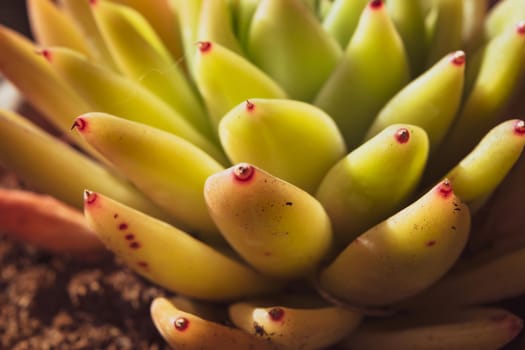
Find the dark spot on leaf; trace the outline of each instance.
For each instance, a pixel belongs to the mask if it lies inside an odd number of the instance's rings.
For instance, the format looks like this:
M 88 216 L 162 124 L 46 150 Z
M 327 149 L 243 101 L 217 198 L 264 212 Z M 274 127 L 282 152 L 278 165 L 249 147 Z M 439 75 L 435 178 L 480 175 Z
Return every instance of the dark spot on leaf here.
M 436 243 L 436 241 L 434 240 L 429 240 L 431 241 L 427 241 L 426 244 L 427 247 L 431 247 L 435 245 Z
M 266 335 L 267 334 L 263 326 L 260 325 L 256 322 L 254 322 L 253 325 L 256 337 L 257 336 L 261 336 L 261 337 Z
M 118 229 L 121 230 L 126 230 L 128 228 L 128 224 L 126 223 L 121 223 L 120 225 L 119 223 Z
M 133 242 L 131 242 L 129 246 L 130 248 L 134 249 L 138 249 L 142 246 L 141 245 L 139 242 L 135 241 Z
M 280 321 L 284 317 L 285 311 L 281 308 L 277 307 L 270 309 L 268 313 L 272 321 Z

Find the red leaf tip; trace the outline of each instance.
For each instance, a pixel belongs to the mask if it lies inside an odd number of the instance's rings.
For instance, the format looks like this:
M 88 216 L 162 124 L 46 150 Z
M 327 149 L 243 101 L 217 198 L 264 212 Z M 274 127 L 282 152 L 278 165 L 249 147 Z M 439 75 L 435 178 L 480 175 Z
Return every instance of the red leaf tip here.
M 369 5 L 371 9 L 375 10 L 379 9 L 383 7 L 383 1 L 381 0 L 373 0 L 371 1 L 370 1 Z
M 444 179 L 437 187 L 438 193 L 444 198 L 448 198 L 453 192 L 453 190 L 451 182 L 447 179 Z
M 40 49 L 42 50 L 37 50 L 36 53 L 42 56 L 49 62 L 51 62 L 52 58 L 52 54 L 50 50 L 48 49 Z
M 401 144 L 404 144 L 408 142 L 410 138 L 410 133 L 408 129 L 404 128 L 401 128 L 396 131 L 395 136 L 396 141 Z
M 462 66 L 464 65 L 466 60 L 466 56 L 464 51 L 458 50 L 460 51 L 456 51 L 451 54 L 451 61 L 454 65 L 458 66 Z
M 514 124 L 514 131 L 519 135 L 525 135 L 525 121 L 521 120 L 516 120 Z
M 183 317 L 177 317 L 173 322 L 174 328 L 179 331 L 185 331 L 189 326 L 190 322 L 187 318 Z
M 74 122 L 71 128 L 71 130 L 76 129 L 79 131 L 83 131 L 86 129 L 87 125 L 87 121 L 82 117 L 77 117 Z
M 98 196 L 95 192 L 88 190 L 84 190 L 84 195 L 83 193 L 84 198 L 84 202 L 87 204 L 92 204 L 96 201 Z
M 240 163 L 233 168 L 233 175 L 236 180 L 243 182 L 250 180 L 253 176 L 255 172 L 255 168 L 251 165 L 246 163 Z
M 197 44 L 198 48 L 201 53 L 205 53 L 210 51 L 212 47 L 212 43 L 208 41 L 198 41 Z
M 525 35 L 525 20 L 520 20 L 516 26 L 516 30 L 519 35 Z
M 273 307 L 275 308 L 270 309 L 268 313 L 271 320 L 276 322 L 282 320 L 284 316 L 285 312 L 282 308 L 278 307 Z
M 247 100 L 245 104 L 246 108 L 247 111 L 250 112 L 254 110 L 255 108 L 255 104 L 248 100 Z

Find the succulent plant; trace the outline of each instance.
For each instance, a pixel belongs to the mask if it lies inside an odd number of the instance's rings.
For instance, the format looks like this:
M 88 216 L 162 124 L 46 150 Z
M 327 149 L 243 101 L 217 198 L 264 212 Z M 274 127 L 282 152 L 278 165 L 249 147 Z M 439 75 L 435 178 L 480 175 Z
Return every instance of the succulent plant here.
M 494 232 L 479 233 L 471 223 L 489 205 L 494 193 L 517 162 L 525 144 L 525 125 L 508 106 L 522 93 L 525 68 L 525 1 L 503 0 L 492 7 L 484 0 L 154 0 L 28 0 L 29 17 L 37 44 L 6 27 L 0 27 L 0 71 L 57 130 L 54 137 L 14 111 L 0 110 L 0 164 L 12 170 L 38 193 L 4 189 L 0 190 L 0 228 L 21 240 L 60 253 L 96 260 L 107 248 L 138 274 L 178 296 L 151 303 L 152 321 L 169 344 L 178 349 L 315 349 L 335 345 L 348 349 L 499 349 L 522 330 L 521 318 L 499 307 L 484 305 L 525 293 L 525 241 L 516 234 L 500 237 Z M 520 176 L 512 178 L 511 193 L 523 193 L 524 182 Z M 211 309 L 228 310 L 229 320 L 214 317 Z

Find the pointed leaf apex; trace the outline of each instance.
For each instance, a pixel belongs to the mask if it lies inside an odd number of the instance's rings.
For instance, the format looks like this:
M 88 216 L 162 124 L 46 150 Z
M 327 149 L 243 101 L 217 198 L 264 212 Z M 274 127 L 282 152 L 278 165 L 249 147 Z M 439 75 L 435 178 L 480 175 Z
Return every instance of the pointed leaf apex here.
M 396 131 L 395 136 L 396 141 L 401 144 L 406 144 L 410 139 L 410 133 L 408 129 L 404 128 L 401 128 Z
M 444 198 L 448 198 L 452 193 L 453 195 L 453 190 L 451 182 L 447 179 L 445 179 L 437 186 L 437 190 L 440 195 Z
M 79 131 L 84 131 L 87 126 L 87 121 L 82 117 L 77 117 L 74 121 L 73 125 L 71 126 L 71 130 L 75 129 Z
M 525 37 L 525 20 L 520 20 L 516 26 L 516 30 L 519 35 L 524 35 Z
M 255 104 L 252 102 L 248 100 L 246 102 L 246 110 L 249 112 L 253 111 L 255 108 Z
M 466 56 L 464 51 L 459 50 L 454 52 L 450 55 L 452 63 L 457 66 L 462 66 L 464 65 L 466 60 Z
M 36 51 L 37 54 L 42 56 L 43 57 L 49 62 L 51 62 L 52 58 L 52 54 L 51 50 L 47 49 L 41 49 Z
M 372 0 L 371 2 L 370 0 L 369 7 L 373 10 L 378 10 L 382 8 L 383 8 L 384 2 L 381 0 Z
M 87 205 L 91 205 L 92 204 L 96 201 L 98 197 L 97 193 L 94 192 L 86 189 L 83 194 L 85 204 Z
M 197 44 L 199 51 L 204 54 L 204 53 L 209 52 L 212 48 L 212 43 L 208 41 L 198 41 Z
M 251 165 L 247 163 L 241 163 L 239 164 L 233 168 L 232 173 L 235 179 L 236 180 L 240 182 L 245 182 L 250 180 L 253 176 L 255 172 L 255 168 Z
M 514 129 L 515 133 L 521 136 L 525 135 L 525 121 L 521 120 L 516 120 L 514 125 Z

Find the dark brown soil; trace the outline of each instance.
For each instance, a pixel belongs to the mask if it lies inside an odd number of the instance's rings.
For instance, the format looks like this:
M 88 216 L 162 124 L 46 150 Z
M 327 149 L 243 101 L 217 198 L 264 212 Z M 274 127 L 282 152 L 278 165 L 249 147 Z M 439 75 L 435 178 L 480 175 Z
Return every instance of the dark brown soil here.
M 142 280 L 133 273 L 109 260 L 95 265 L 88 265 L 63 257 L 52 256 L 32 248 L 19 245 L 0 235 L 0 348 L 16 350 L 61 349 L 140 349 L 159 350 L 168 348 L 154 327 L 149 315 L 149 304 L 154 297 L 164 295 L 162 290 Z

